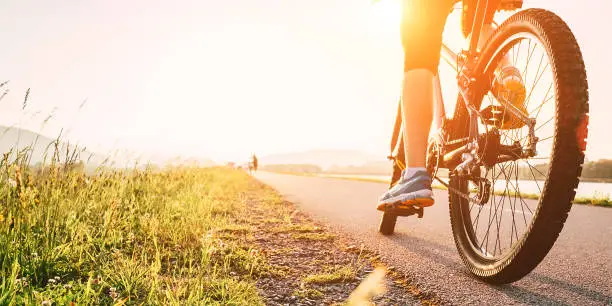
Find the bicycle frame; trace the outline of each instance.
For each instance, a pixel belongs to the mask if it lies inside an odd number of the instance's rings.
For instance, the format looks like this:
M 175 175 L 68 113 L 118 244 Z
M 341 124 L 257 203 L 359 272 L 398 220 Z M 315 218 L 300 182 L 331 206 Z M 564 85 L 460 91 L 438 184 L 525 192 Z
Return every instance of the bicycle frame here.
M 421 120 L 428 124 L 432 119 L 424 164 L 413 164 L 426 167 L 431 184 L 435 180 L 447 188 L 450 220 L 455 245 L 469 271 L 483 281 L 496 285 L 511 283 L 530 273 L 545 257 L 561 232 L 574 198 L 586 147 L 588 115 L 588 86 L 582 53 L 571 30 L 559 16 L 543 9 L 529 9 L 510 16 L 496 29 L 490 24 L 493 10 L 512 10 L 522 7 L 522 0 L 469 0 L 462 12 L 462 34 L 472 31 L 464 50 L 453 52 L 449 45 L 441 44 L 440 59 L 454 69 L 451 74 L 456 76 L 457 87 L 447 83 L 447 67 L 441 67 L 430 76 L 432 105 L 425 105 L 427 112 L 421 112 L 408 100 L 400 101 L 391 142 L 392 175 L 388 195 L 408 185 L 404 164 L 415 163 L 410 157 L 416 147 L 422 151 L 425 139 L 406 138 L 404 131 L 419 127 L 408 121 L 402 124 L 402 120 L 434 112 Z M 420 195 L 408 194 L 380 200 L 376 208 L 383 212 L 378 231 L 385 236 L 394 233 L 398 216 L 423 215 L 423 206 L 431 202 L 421 202 Z M 533 201 L 524 195 L 526 182 L 534 183 L 539 194 Z M 478 43 L 482 32 L 487 44 Z M 442 79 L 446 90 L 452 86 L 452 91 L 442 92 Z M 448 173 L 438 173 L 438 169 L 449 169 Z M 448 115 L 443 98 L 455 100 L 447 101 Z M 536 146 L 544 152 L 536 154 Z M 545 126 L 538 134 L 541 140 L 534 133 Z M 538 83 L 546 72 L 540 87 Z M 536 129 L 536 118 L 540 121 Z
M 459 94 L 469 115 L 469 133 L 465 145 L 446 153 L 446 142 L 441 132 L 446 118 L 446 114 L 440 81 L 439 74 L 434 77 L 433 85 L 434 95 L 433 117 L 430 133 L 430 142 L 434 141 L 439 145 L 442 155 L 443 164 L 449 164 L 443 168 L 456 165 L 459 170 L 473 163 L 474 156 L 465 156 L 464 153 L 478 151 L 478 120 L 480 115 L 477 106 L 477 100 L 481 98 L 481 94 L 490 88 L 483 88 L 482 82 L 473 74 L 478 62 L 479 52 L 478 48 L 480 36 L 485 20 L 489 0 L 477 0 L 477 4 L 469 43 L 469 49 L 463 50 L 458 54 L 452 51 L 444 42 L 441 49 L 441 58 L 448 64 L 457 71 L 458 88 Z M 399 155 L 398 148 L 398 140 L 401 136 L 402 130 L 401 100 L 400 99 L 391 145 L 391 159 L 395 159 Z M 503 103 L 506 109 L 533 129 L 532 120 L 519 111 L 515 106 L 509 103 Z M 402 163 L 400 168 L 404 168 Z

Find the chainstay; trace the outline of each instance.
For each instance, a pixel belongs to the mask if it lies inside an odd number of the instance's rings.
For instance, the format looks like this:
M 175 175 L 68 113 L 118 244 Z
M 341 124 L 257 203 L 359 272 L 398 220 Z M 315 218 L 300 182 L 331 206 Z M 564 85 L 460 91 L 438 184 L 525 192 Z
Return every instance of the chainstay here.
M 449 191 L 454 193 L 465 199 L 474 204 L 475 204 L 479 205 L 478 201 L 477 201 L 473 199 L 469 196 L 469 193 L 464 193 L 459 190 L 455 188 L 450 186 L 449 184 L 445 182 L 437 176 L 434 176 L 434 178 L 447 188 Z

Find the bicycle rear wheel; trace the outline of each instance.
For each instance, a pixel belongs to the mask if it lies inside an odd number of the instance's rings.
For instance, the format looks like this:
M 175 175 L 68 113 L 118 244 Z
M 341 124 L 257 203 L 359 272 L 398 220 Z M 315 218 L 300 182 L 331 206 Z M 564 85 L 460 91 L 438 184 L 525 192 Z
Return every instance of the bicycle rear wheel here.
M 464 262 L 472 273 L 487 282 L 499 284 L 516 281 L 532 271 L 543 259 L 552 247 L 557 238 L 570 211 L 582 168 L 586 143 L 588 116 L 588 89 L 585 69 L 579 46 L 567 25 L 556 14 L 540 9 L 529 9 L 516 14 L 504 22 L 492 35 L 483 50 L 478 67 L 482 67 L 485 80 L 500 68 L 502 58 L 508 58 L 521 73 L 526 86 L 527 94 L 525 104 L 530 117 L 536 119 L 537 155 L 531 158 L 502 161 L 481 169 L 482 177 L 492 182 L 489 186 L 480 186 L 465 177 L 451 176 L 449 196 L 451 223 L 456 246 Z M 527 146 L 527 127 L 500 130 L 500 143 L 507 145 L 518 143 L 523 147 Z M 483 189 L 487 189 L 488 201 L 481 203 L 466 199 L 483 194 Z M 487 94 L 479 108 L 497 103 L 493 95 Z M 488 130 L 494 126 L 484 121 L 479 124 L 479 129 Z M 455 121 L 464 118 L 455 114 Z

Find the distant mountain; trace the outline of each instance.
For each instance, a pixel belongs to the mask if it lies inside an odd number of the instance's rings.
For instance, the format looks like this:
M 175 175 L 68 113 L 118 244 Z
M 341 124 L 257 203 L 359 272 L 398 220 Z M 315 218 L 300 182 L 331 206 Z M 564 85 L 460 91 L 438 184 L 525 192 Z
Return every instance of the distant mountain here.
M 381 156 L 354 150 L 310 150 L 308 151 L 268 155 L 260 158 L 260 162 L 262 165 L 269 164 L 309 164 L 316 165 L 324 169 L 327 169 L 331 167 L 360 166 L 365 164 L 386 161 L 385 156 Z
M 5 153 L 11 152 L 10 158 L 14 159 L 17 153 L 28 148 L 32 150 L 27 153 L 31 155 L 30 165 L 35 165 L 44 161 L 49 162 L 55 149 L 56 138 L 51 138 L 29 130 L 13 127 L 9 127 L 0 125 L 0 157 Z M 133 167 L 135 164 L 131 157 L 113 153 L 112 157 L 87 150 L 82 146 L 77 146 L 60 138 L 58 148 L 60 152 L 60 160 L 64 162 L 67 149 L 72 153 L 76 148 L 79 153 L 77 159 L 81 160 L 85 163 L 86 169 L 90 171 L 103 164 L 109 167 Z M 187 165 L 206 167 L 214 166 L 216 163 L 209 159 L 196 156 L 185 156 L 172 158 L 167 156 L 154 156 L 148 160 L 148 164 L 160 167 L 166 166 Z M 141 168 L 146 167 L 147 163 L 144 161 L 136 166 Z
M 32 148 L 30 164 L 34 165 L 38 163 L 42 163 L 45 159 L 49 161 L 55 149 L 54 144 L 56 140 L 40 134 L 24 129 L 13 127 L 0 126 L 0 153 L 6 153 L 11 152 L 10 157 L 14 158 L 18 152 L 22 151 L 27 148 Z M 101 155 L 85 150 L 67 142 L 64 142 L 60 140 L 58 147 L 60 153 L 60 159 L 65 160 L 66 151 L 73 151 L 75 148 L 80 150 L 79 159 L 91 166 L 96 166 L 104 162 L 105 157 Z
M 182 158 L 170 159 L 166 160 L 159 163 L 157 164 L 163 164 L 172 166 L 185 165 L 201 167 L 210 167 L 218 165 L 212 160 L 207 158 L 198 157 L 194 156 L 187 156 Z

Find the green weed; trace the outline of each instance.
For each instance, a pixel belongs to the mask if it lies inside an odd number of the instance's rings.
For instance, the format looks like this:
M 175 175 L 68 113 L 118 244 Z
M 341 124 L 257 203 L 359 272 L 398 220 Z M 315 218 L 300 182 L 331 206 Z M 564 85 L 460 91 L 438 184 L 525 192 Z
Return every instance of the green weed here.
M 21 159 L 10 162 L 6 155 L 0 163 L 0 192 L 2 199 L 0 212 L 0 304 L 67 304 L 92 305 L 120 303 L 135 304 L 237 304 L 252 305 L 263 304 L 256 291 L 254 280 L 259 274 L 267 273 L 268 267 L 263 257 L 240 237 L 249 233 L 250 227 L 237 223 L 235 216 L 246 210 L 247 193 L 257 188 L 245 173 L 221 168 L 206 169 L 176 168 L 156 172 L 145 170 L 101 170 L 91 176 L 70 168 L 70 161 L 61 164 L 56 158 L 44 169 L 31 168 Z

